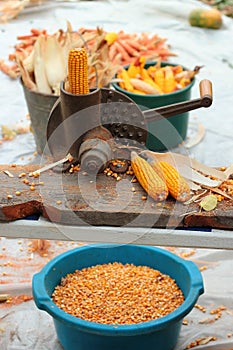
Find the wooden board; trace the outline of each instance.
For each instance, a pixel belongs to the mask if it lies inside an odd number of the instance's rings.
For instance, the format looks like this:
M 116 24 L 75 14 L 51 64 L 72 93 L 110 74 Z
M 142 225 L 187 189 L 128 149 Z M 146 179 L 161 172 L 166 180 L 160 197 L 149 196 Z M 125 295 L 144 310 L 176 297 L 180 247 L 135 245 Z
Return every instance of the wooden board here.
M 94 178 L 81 172 L 72 174 L 64 174 L 48 171 L 41 174 L 39 178 L 28 177 L 29 173 L 38 169 L 40 165 L 32 165 L 12 167 L 8 165 L 0 165 L 0 179 L 1 183 L 0 202 L 0 221 L 9 222 L 35 214 L 39 214 L 53 222 L 68 225 L 83 226 L 87 225 L 98 226 L 115 226 L 171 228 L 180 227 L 208 227 L 222 229 L 233 229 L 233 208 L 232 201 L 223 201 L 219 203 L 216 209 L 210 212 L 200 211 L 198 204 L 183 205 L 169 198 L 164 203 L 158 203 L 149 198 L 142 201 L 142 196 L 146 194 L 138 183 L 131 183 L 131 176 L 126 176 L 122 181 L 117 181 L 111 177 L 101 174 Z M 7 169 L 14 177 L 9 177 L 5 172 Z M 29 184 L 22 183 L 24 179 L 29 179 Z M 25 177 L 18 177 L 23 173 L 27 173 Z M 34 184 L 34 191 L 30 186 Z M 133 186 L 136 191 L 131 191 Z M 16 195 L 17 190 L 21 195 Z

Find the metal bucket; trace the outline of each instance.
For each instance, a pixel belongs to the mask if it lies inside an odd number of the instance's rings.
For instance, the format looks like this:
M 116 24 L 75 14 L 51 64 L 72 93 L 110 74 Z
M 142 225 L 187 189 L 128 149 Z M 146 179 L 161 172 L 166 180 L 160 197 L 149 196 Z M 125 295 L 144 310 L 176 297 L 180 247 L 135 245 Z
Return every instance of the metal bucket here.
M 58 96 L 45 94 L 33 91 L 29 89 L 25 86 L 21 79 L 21 85 L 22 85 L 25 98 L 30 116 L 32 133 L 33 133 L 36 145 L 37 152 L 40 154 L 43 154 L 47 140 L 47 127 L 49 116 L 51 110 L 58 98 Z

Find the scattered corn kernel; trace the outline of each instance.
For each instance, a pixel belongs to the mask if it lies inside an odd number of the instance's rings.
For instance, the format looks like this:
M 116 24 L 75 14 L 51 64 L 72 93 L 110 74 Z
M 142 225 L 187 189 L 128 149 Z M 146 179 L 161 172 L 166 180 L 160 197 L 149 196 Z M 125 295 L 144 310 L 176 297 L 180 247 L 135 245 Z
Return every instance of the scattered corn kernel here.
M 29 180 L 25 178 L 25 180 L 24 178 L 22 182 L 25 184 L 29 184 Z
M 24 172 L 22 173 L 21 173 L 17 176 L 20 178 L 27 176 L 26 175 L 26 173 Z
M 198 304 L 195 304 L 195 308 L 196 308 L 203 312 L 204 314 L 206 312 L 206 308 Z

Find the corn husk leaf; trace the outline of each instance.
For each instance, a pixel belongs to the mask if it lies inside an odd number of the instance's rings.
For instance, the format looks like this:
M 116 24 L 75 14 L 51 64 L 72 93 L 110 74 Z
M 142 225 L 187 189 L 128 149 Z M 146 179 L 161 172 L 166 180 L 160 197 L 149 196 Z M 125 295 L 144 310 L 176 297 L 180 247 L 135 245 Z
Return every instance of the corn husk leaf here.
M 227 180 L 230 176 L 231 175 L 233 174 L 233 164 L 228 167 L 226 169 L 223 173 L 225 174 Z
M 29 73 L 33 73 L 34 69 L 34 50 L 32 50 L 30 54 L 24 59 L 23 59 L 22 63 L 25 68 Z
M 201 208 L 202 209 L 206 211 L 211 211 L 215 209 L 217 205 L 217 197 L 215 195 L 211 194 L 203 198 L 199 204 Z
M 221 171 L 211 167 L 207 166 L 204 164 L 199 162 L 195 159 L 181 154 L 170 152 L 164 153 L 160 153 L 146 150 L 141 153 L 156 160 L 163 160 L 169 163 L 179 170 L 184 177 L 186 173 L 187 178 L 193 181 L 202 184 L 202 179 L 207 186 L 215 187 L 222 183 L 222 182 L 227 180 L 230 175 L 233 171 L 233 165 L 232 165 L 224 171 Z M 211 176 L 217 179 L 210 181 L 206 180 L 206 176 Z M 195 177 L 197 172 L 201 175 L 203 174 L 203 177 L 198 176 L 197 182 Z M 193 172 L 193 179 L 190 173 L 191 170 L 196 172 Z M 182 174 L 182 168 L 184 173 Z M 209 182 L 209 185 L 206 183 Z
M 187 183 L 188 183 L 190 188 L 192 191 L 196 191 L 201 189 L 201 186 L 197 184 L 192 181 L 186 179 Z
M 188 201 L 184 202 L 184 205 L 187 205 L 193 202 L 197 202 L 201 200 L 201 196 L 202 197 L 206 194 L 207 190 L 204 190 L 204 191 L 198 194 L 192 196 Z
M 33 91 L 37 91 L 37 86 L 36 84 L 33 80 L 30 74 L 24 65 L 22 59 L 18 56 L 16 54 L 16 59 L 21 72 L 21 74 L 22 80 L 25 86 L 29 89 Z M 33 64 L 34 66 L 34 61 Z
M 218 188 L 216 188 L 205 186 L 204 185 L 201 187 L 211 190 L 213 192 L 218 194 L 222 196 L 231 200 L 233 200 L 233 197 L 230 196 L 226 193 Z
M 210 179 L 210 178 L 203 175 L 197 171 L 184 165 L 179 167 L 179 173 L 185 178 L 195 183 L 211 187 L 215 187 L 219 186 L 222 182 L 223 181 L 218 181 Z
M 49 84 L 55 94 L 55 95 L 59 95 L 60 86 L 60 82 L 64 80 L 66 76 L 66 64 L 61 46 L 60 46 L 56 37 L 54 36 L 50 36 L 46 38 L 45 45 L 44 59 L 45 71 L 46 76 Z
M 44 58 L 45 54 L 45 50 L 46 40 L 44 36 L 39 36 L 34 46 L 34 69 L 35 81 L 37 86 L 38 92 L 49 94 L 52 94 L 52 90 L 49 85 L 48 79 L 46 75 Z

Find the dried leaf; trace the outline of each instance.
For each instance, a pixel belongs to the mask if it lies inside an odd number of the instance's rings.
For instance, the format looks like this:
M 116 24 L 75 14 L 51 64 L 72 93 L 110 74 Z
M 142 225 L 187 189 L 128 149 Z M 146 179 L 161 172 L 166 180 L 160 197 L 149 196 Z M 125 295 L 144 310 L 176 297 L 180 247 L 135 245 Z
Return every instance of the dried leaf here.
M 215 209 L 217 205 L 217 197 L 211 194 L 209 195 L 208 195 L 203 199 L 202 200 L 199 205 L 200 205 L 200 207 L 206 211 L 210 211 Z

